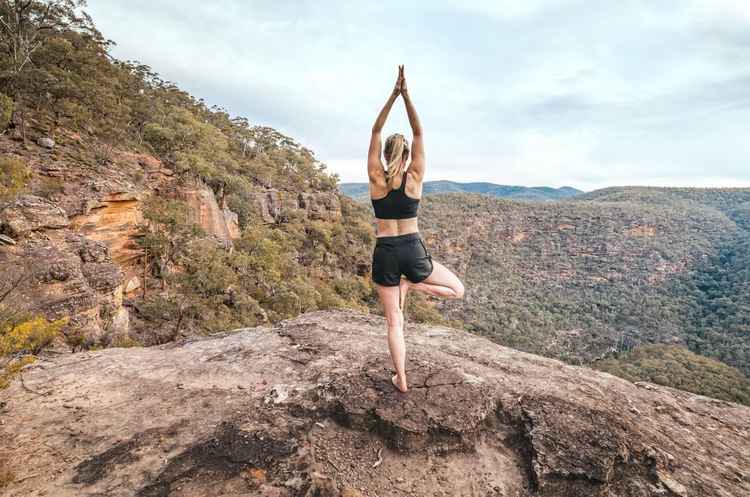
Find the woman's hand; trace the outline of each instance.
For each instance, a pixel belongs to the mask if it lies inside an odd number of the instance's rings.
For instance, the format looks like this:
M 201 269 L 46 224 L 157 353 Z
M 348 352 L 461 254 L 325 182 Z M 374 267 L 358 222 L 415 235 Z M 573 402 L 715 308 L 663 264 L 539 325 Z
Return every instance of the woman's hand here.
M 402 93 L 402 88 L 404 84 L 403 69 L 403 65 L 398 65 L 398 73 L 397 80 L 394 87 L 392 94 L 395 98 Z
M 403 96 L 407 96 L 408 95 L 408 91 L 405 77 L 404 72 L 404 66 L 402 65 L 401 64 L 399 73 L 400 77 L 400 92 Z

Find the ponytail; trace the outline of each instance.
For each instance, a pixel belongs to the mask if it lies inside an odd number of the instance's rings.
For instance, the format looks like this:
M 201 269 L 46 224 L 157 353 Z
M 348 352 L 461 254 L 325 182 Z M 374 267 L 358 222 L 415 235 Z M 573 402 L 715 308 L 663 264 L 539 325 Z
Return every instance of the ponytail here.
M 387 138 L 384 148 L 384 155 L 388 164 L 386 172 L 386 178 L 389 188 L 392 188 L 393 178 L 401 176 L 404 170 L 406 160 L 409 154 L 409 145 L 403 135 L 399 134 L 393 134 Z

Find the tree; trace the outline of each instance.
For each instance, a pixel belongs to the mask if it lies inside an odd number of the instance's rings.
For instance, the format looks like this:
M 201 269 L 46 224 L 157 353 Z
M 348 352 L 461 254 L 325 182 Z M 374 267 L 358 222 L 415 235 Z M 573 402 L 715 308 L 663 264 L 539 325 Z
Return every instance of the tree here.
M 0 83 L 15 102 L 16 112 L 20 112 L 22 136 L 25 140 L 24 97 L 24 79 L 39 68 L 35 66 L 34 56 L 49 39 L 49 35 L 66 31 L 78 31 L 98 35 L 89 16 L 80 9 L 85 6 L 85 0 L 59 0 L 49 1 L 27 0 L 0 0 L 0 51 L 6 55 L 0 63 Z

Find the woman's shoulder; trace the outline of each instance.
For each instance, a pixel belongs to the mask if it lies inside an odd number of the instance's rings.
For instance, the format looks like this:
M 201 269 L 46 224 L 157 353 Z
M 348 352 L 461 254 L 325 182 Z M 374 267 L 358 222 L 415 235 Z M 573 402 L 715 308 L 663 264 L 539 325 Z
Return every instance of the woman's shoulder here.
M 406 182 L 406 186 L 404 190 L 407 196 L 411 198 L 417 199 L 421 199 L 422 191 L 422 176 L 414 172 L 410 172 L 407 170 L 405 177 Z
M 406 171 L 407 183 L 416 184 L 421 184 L 423 180 L 423 174 L 420 173 L 416 171 L 410 171 L 411 167 Z
M 388 192 L 388 187 L 387 182 L 384 175 L 383 178 L 370 179 L 369 184 L 369 192 L 371 200 L 378 200 L 385 197 Z

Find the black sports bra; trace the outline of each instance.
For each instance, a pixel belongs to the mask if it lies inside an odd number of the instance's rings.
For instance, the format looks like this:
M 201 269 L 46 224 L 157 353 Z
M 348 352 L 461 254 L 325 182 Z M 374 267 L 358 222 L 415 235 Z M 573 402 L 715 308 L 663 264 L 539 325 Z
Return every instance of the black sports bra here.
M 419 199 L 408 197 L 405 192 L 405 187 L 407 174 L 405 171 L 402 178 L 401 186 L 397 189 L 390 190 L 385 197 L 378 199 L 371 199 L 376 218 L 381 219 L 405 219 L 417 217 L 417 213 L 420 201 Z

